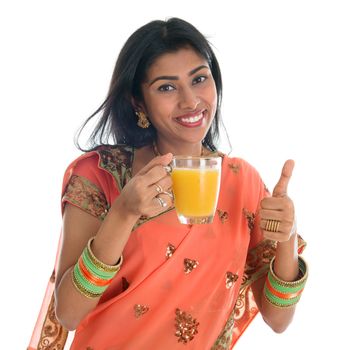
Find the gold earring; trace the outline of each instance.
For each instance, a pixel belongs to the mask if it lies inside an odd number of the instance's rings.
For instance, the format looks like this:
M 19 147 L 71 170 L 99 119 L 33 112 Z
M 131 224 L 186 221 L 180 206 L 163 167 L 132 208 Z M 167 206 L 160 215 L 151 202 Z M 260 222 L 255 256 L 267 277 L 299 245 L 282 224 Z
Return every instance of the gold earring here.
M 135 111 L 135 113 L 138 117 L 138 121 L 137 124 L 139 127 L 144 129 L 149 127 L 150 125 L 150 123 L 145 113 L 141 111 Z

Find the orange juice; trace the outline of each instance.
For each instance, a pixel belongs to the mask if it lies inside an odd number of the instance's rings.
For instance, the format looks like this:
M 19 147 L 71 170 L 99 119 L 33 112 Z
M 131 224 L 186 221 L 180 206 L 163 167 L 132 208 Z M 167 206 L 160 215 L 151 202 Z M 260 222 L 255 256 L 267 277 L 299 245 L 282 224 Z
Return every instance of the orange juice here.
M 214 215 L 216 207 L 218 195 L 218 188 L 220 184 L 220 169 L 182 168 L 173 168 L 171 175 L 173 183 L 173 189 L 175 200 L 175 207 L 178 214 L 187 217 L 206 217 Z

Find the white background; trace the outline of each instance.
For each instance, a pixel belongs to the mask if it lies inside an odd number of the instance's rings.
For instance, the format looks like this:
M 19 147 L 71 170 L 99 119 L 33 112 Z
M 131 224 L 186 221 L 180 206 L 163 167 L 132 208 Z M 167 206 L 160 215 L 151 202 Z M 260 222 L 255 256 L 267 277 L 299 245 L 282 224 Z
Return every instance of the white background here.
M 73 146 L 73 136 L 80 124 L 98 107 L 105 97 L 117 55 L 122 45 L 134 30 L 151 20 L 177 16 L 189 21 L 205 34 L 213 44 L 222 69 L 224 88 L 223 116 L 232 143 L 233 155 L 244 158 L 258 169 L 270 189 L 275 185 L 285 159 L 294 158 L 296 165 L 289 192 L 296 205 L 299 231 L 308 243 L 305 255 L 310 265 L 310 278 L 292 324 L 284 334 L 276 335 L 258 317 L 239 341 L 235 349 L 251 349 L 255 346 L 272 349 L 307 349 L 348 348 L 350 342 L 346 336 L 349 310 L 349 190 L 348 186 L 349 170 L 349 128 L 345 126 L 350 116 L 349 98 L 350 94 L 350 13 L 347 1 L 179 1 L 61 1 L 9 1 L 0 4 L 1 62 L 0 68 L 1 158 L 1 322 L 1 349 L 24 349 L 29 341 L 47 282 L 51 273 L 60 229 L 60 195 L 62 176 L 67 165 L 80 154 Z

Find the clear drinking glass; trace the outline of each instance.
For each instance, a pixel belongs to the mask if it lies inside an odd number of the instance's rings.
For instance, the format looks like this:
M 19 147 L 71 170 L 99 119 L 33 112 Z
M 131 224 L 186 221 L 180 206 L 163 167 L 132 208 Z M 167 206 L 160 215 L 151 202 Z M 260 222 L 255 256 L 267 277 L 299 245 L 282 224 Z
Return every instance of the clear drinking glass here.
M 204 157 L 182 156 L 174 156 L 171 165 L 172 169 L 171 174 L 173 184 L 174 202 L 176 211 L 180 222 L 184 224 L 206 224 L 212 222 L 215 214 L 220 187 L 221 171 L 221 157 L 213 156 Z

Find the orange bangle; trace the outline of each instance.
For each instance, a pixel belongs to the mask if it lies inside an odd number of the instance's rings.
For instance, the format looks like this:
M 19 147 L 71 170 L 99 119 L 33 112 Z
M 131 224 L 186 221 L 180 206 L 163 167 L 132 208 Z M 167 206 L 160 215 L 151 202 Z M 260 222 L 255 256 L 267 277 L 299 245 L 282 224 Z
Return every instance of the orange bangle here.
M 283 299 L 290 299 L 294 298 L 298 296 L 302 293 L 303 289 L 302 289 L 295 293 L 282 293 L 278 291 L 272 287 L 268 278 L 266 278 L 266 286 L 271 293 L 276 296 Z
M 82 259 L 80 256 L 79 262 L 79 266 L 80 270 L 83 275 L 90 283 L 95 285 L 98 286 L 107 286 L 111 283 L 112 279 L 107 280 L 101 279 L 95 276 L 89 271 L 88 270 L 84 264 Z

